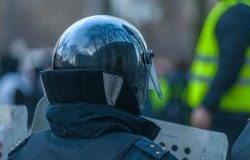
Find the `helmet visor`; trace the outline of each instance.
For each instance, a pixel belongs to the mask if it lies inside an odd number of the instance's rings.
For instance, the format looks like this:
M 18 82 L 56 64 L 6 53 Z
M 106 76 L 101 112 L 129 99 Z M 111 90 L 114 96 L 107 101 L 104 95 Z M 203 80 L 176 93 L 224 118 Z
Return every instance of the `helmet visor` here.
M 160 99 L 162 99 L 163 95 L 160 87 L 157 75 L 155 67 L 153 60 L 152 60 L 151 64 L 146 64 L 149 71 L 149 89 L 152 89 L 156 91 Z

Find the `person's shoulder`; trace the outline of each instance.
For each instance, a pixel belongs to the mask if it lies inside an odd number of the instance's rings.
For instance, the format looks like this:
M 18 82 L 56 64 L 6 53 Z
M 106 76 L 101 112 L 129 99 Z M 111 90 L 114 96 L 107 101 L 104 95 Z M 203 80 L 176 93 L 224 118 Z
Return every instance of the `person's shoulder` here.
M 12 148 L 11 149 L 9 153 L 8 154 L 9 159 L 11 157 L 16 157 L 14 156 L 19 155 L 19 153 L 23 152 L 22 150 L 26 148 L 28 147 L 26 146 L 32 147 L 35 145 L 33 144 L 38 144 L 39 141 L 41 144 L 41 140 L 45 141 L 45 136 L 46 138 L 49 134 L 50 136 L 51 130 L 49 129 L 45 129 L 47 130 L 41 130 L 37 132 L 30 135 L 22 141 L 20 141 Z
M 135 142 L 134 144 L 128 152 L 125 158 L 125 160 L 127 159 L 134 160 L 140 159 L 149 160 L 177 160 L 177 158 L 170 153 L 171 152 L 167 150 L 160 145 L 154 142 L 144 138 L 142 138 Z
M 151 159 L 162 160 L 178 160 L 169 152 L 171 151 L 169 151 L 160 145 L 154 142 L 147 139 L 141 139 L 137 141 L 134 145 L 135 147 L 139 149 L 146 154 L 154 158 Z
M 249 31 L 250 21 L 249 22 L 250 16 L 250 7 L 244 4 L 241 3 L 234 5 L 226 10 L 219 18 L 216 28 L 215 32 L 218 40 L 218 42 L 225 43 L 230 43 L 221 45 L 226 47 L 224 48 L 231 48 L 230 50 L 234 51 L 235 49 L 239 50 L 243 45 L 243 48 L 248 45 L 250 33 Z M 232 47 L 238 47 L 240 48 L 236 48 L 232 49 Z M 230 41 L 227 40 L 230 39 Z M 230 44 L 233 43 L 233 45 Z
M 30 135 L 30 136 L 23 140 L 24 141 L 19 141 L 12 149 L 11 147 L 10 153 L 9 151 L 8 156 L 9 158 L 13 156 L 18 153 L 20 153 L 18 152 L 22 150 L 21 149 L 25 146 L 32 135 Z
M 250 13 L 250 7 L 247 5 L 242 3 L 238 3 L 238 4 L 232 6 L 226 10 L 224 14 L 221 16 L 220 21 L 221 21 L 233 24 L 233 23 L 238 22 L 249 22 L 248 19 L 249 21 Z M 236 23 L 236 25 L 238 25 L 241 23 Z

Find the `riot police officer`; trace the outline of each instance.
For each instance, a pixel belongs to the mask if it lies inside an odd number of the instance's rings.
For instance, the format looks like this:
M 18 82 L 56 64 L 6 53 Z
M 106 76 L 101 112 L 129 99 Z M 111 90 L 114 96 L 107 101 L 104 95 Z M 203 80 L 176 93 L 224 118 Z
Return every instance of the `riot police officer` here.
M 161 97 L 160 89 L 152 60 L 154 53 L 148 49 L 143 38 L 137 29 L 126 21 L 115 17 L 98 15 L 85 18 L 75 23 L 64 32 L 59 39 L 54 50 L 53 65 L 53 70 L 41 72 L 41 76 L 45 92 L 50 104 L 48 108 L 46 116 L 50 124 L 51 129 L 43 130 L 32 135 L 21 143 L 13 150 L 9 153 L 9 160 L 23 159 L 28 160 L 50 160 L 54 159 L 67 160 L 72 159 L 76 160 L 80 159 L 91 160 L 116 160 L 125 159 L 134 160 L 138 159 L 149 160 L 177 160 L 169 151 L 152 142 L 160 130 L 154 123 L 143 118 L 139 117 L 140 109 L 143 105 L 146 99 L 148 86 L 154 88 Z

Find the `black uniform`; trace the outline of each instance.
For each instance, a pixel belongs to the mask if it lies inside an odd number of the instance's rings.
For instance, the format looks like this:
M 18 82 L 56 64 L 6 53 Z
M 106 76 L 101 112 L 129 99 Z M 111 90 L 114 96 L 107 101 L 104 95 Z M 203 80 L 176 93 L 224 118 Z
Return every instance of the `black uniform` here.
M 47 114 L 51 129 L 41 131 L 34 134 L 24 141 L 9 154 L 9 160 L 52 160 L 56 159 L 65 160 L 73 159 L 76 160 L 80 159 L 91 160 L 121 160 L 119 159 L 128 160 L 175 160 L 176 158 L 171 155 L 169 151 L 165 150 L 160 146 L 148 139 L 154 139 L 160 129 L 151 122 L 143 118 L 137 117 L 109 106 L 79 103 L 80 104 L 56 105 L 50 105 Z

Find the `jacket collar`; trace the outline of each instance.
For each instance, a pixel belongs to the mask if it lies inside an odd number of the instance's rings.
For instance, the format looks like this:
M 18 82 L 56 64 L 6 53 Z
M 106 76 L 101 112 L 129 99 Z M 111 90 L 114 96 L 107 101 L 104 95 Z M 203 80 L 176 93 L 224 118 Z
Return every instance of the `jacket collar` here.
M 156 137 L 160 129 L 160 128 L 150 121 L 123 111 L 112 106 L 106 105 L 101 105 L 82 103 L 75 103 L 73 104 L 54 104 L 49 106 L 48 110 L 46 115 L 49 122 L 52 130 L 55 135 L 64 137 L 77 138 L 92 138 L 100 136 L 108 133 L 115 132 L 128 132 L 139 135 L 147 137 L 152 140 Z

